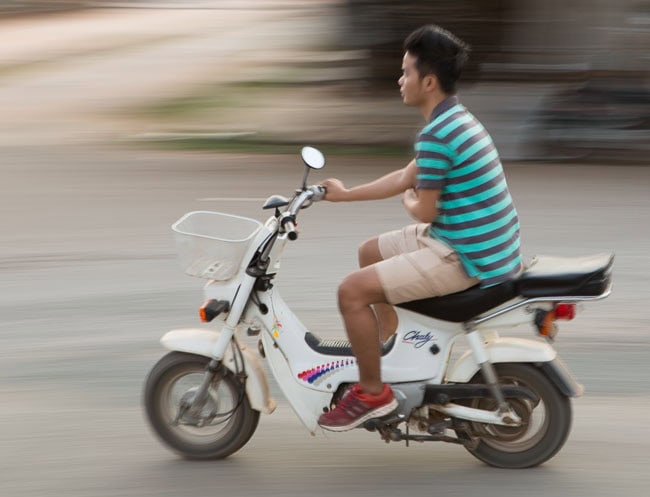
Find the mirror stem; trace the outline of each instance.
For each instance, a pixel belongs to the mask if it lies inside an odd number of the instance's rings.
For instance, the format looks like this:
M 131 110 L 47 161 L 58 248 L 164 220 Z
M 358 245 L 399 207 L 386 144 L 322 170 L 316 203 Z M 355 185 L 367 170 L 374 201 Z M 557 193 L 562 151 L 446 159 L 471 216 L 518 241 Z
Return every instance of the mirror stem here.
M 307 186 L 307 179 L 309 174 L 310 168 L 306 166 L 305 169 L 305 173 L 303 178 L 302 191 L 305 191 Z

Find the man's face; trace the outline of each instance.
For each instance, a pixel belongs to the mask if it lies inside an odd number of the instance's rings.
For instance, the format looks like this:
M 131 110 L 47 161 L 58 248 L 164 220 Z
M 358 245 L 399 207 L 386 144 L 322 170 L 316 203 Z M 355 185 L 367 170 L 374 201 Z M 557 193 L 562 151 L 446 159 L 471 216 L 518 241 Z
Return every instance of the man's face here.
M 412 106 L 420 106 L 424 98 L 423 91 L 423 82 L 416 67 L 416 58 L 407 52 L 406 52 L 403 58 L 402 67 L 402 75 L 398 81 L 402 98 L 405 105 Z

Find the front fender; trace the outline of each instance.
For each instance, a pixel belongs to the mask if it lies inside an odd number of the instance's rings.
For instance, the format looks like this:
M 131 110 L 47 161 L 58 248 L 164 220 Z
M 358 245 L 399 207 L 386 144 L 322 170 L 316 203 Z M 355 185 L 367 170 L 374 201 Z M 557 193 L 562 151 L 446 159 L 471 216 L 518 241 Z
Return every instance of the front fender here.
M 276 403 L 271 397 L 267 378 L 261 363 L 256 355 L 243 344 L 239 344 L 244 360 L 247 377 L 246 384 L 246 392 L 252 408 L 265 413 L 272 413 L 276 407 Z M 210 357 L 219 336 L 219 332 L 214 330 L 198 329 L 176 329 L 165 334 L 160 340 L 162 345 L 169 350 L 190 353 Z M 235 360 L 231 347 L 227 347 L 222 363 L 233 372 L 237 372 Z
M 491 363 L 542 363 L 554 360 L 558 354 L 554 348 L 547 344 L 539 341 L 508 337 L 489 340 L 485 343 L 485 349 Z M 446 381 L 456 383 L 467 383 L 479 371 L 480 367 L 473 357 L 471 351 L 467 351 L 455 362 L 448 372 Z

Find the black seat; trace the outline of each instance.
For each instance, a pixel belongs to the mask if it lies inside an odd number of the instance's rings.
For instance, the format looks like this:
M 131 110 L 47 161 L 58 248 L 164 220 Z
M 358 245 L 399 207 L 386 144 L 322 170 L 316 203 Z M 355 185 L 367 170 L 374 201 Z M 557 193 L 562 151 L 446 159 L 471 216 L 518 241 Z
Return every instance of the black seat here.
M 482 288 L 478 285 L 463 291 L 443 296 L 401 303 L 397 306 L 441 320 L 455 322 L 463 322 L 468 321 L 484 312 L 510 300 L 517 296 L 515 280 L 510 280 L 498 285 Z
M 562 257 L 540 256 L 536 258 L 526 271 L 521 274 L 517 280 L 517 290 L 520 295 L 527 298 L 556 296 L 563 297 L 598 296 L 606 291 L 610 283 L 614 254 L 607 253 L 588 256 L 574 257 Z
M 518 296 L 527 298 L 544 297 L 580 297 L 597 296 L 603 294 L 609 286 L 614 254 L 597 254 L 592 256 L 572 257 L 558 257 L 542 256 L 536 257 L 528 268 L 515 279 L 487 288 L 482 288 L 478 285 L 458 293 L 397 304 L 400 307 L 441 320 L 455 322 L 465 322 Z

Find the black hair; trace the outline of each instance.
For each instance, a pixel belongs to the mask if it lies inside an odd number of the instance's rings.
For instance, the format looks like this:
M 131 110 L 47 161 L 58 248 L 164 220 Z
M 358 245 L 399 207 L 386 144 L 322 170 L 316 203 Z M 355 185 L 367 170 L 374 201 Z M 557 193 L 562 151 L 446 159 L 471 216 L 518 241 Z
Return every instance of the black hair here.
M 404 42 L 404 50 L 416 58 L 416 67 L 421 78 L 429 74 L 434 74 L 437 78 L 443 91 L 448 94 L 456 93 L 456 84 L 461 74 L 464 64 L 468 58 L 470 49 L 468 45 L 450 32 L 436 25 L 427 25 L 419 28 L 409 35 Z

